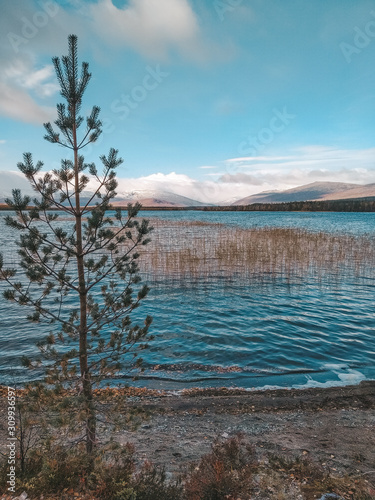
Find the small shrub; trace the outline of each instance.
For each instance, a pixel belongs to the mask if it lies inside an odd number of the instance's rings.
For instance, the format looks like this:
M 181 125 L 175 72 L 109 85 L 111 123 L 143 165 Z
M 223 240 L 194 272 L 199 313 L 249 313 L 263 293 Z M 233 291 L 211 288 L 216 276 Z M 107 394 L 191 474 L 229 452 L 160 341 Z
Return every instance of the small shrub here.
M 88 473 L 90 466 L 88 458 L 81 446 L 76 449 L 70 450 L 60 446 L 56 446 L 49 450 L 41 449 L 34 450 L 30 457 L 27 472 L 21 479 L 23 488 L 31 494 L 52 493 L 59 492 L 65 489 L 73 489 L 77 491 L 81 490 L 83 486 L 84 480 Z
M 304 458 L 286 458 L 281 456 L 269 455 L 269 465 L 273 472 L 279 475 L 278 481 L 279 485 L 286 485 L 291 478 L 300 485 L 300 489 L 305 499 L 310 500 L 321 497 L 324 493 L 335 493 L 339 496 L 353 500 L 370 500 L 374 498 L 370 491 L 370 485 L 362 478 L 357 478 L 347 475 L 343 476 L 331 475 L 330 471 L 325 470 L 322 466 L 312 462 Z
M 236 499 L 242 494 L 249 494 L 252 488 L 252 474 L 255 462 L 253 450 L 249 446 L 245 446 L 241 440 L 241 436 L 237 436 L 223 443 L 217 442 L 213 445 L 211 453 L 203 456 L 199 464 L 191 469 L 190 473 L 187 477 L 185 483 L 186 500 L 225 500 Z
M 317 481 L 321 481 L 326 475 L 323 469 L 306 458 L 294 457 L 296 458 L 287 458 L 282 456 L 276 455 L 270 455 L 269 460 L 270 466 L 275 470 L 289 474 L 293 474 L 293 477 L 301 481 L 306 480 Z
M 96 457 L 93 470 L 88 476 L 86 480 L 86 486 L 89 491 L 93 491 L 96 497 L 105 500 L 134 500 L 136 497 L 131 483 L 135 468 L 134 446 L 128 443 L 123 447 L 111 442 L 109 449 L 103 449 L 100 455 Z
M 182 494 L 183 490 L 180 480 L 173 483 L 167 483 L 166 473 L 164 469 L 155 467 L 152 463 L 146 462 L 138 474 L 136 474 L 133 479 L 133 486 L 136 493 L 136 500 L 178 500 L 182 499 Z

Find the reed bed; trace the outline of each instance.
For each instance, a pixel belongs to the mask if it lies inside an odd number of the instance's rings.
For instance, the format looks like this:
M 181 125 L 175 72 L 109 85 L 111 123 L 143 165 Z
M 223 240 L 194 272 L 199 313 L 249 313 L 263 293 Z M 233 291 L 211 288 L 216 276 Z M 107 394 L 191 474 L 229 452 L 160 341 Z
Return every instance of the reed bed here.
M 350 273 L 357 277 L 367 278 L 372 277 L 375 265 L 375 238 L 371 236 L 357 236 L 342 234 L 332 234 L 321 232 L 312 232 L 302 229 L 270 227 L 247 229 L 197 221 L 165 221 L 156 219 L 151 221 L 154 228 L 152 235 L 152 242 L 143 249 L 140 259 L 140 269 L 151 279 L 171 278 L 177 280 L 203 278 L 207 280 L 218 278 L 259 278 L 282 276 L 289 279 L 314 275 L 318 277 L 327 276 L 346 276 Z
M 151 234 L 151 243 L 138 249 L 140 253 L 139 265 L 142 275 L 147 281 L 156 282 L 167 280 L 184 281 L 203 279 L 207 282 L 218 279 L 255 280 L 267 280 L 278 277 L 304 280 L 307 276 L 319 279 L 327 277 L 338 279 L 345 277 L 372 279 L 375 271 L 375 235 L 356 236 L 347 234 L 332 234 L 324 232 L 313 232 L 299 228 L 287 228 L 269 227 L 245 229 L 238 227 L 199 221 L 170 221 L 155 218 L 150 220 L 154 230 Z M 17 253 L 13 249 L 4 254 L 5 265 L 19 268 Z

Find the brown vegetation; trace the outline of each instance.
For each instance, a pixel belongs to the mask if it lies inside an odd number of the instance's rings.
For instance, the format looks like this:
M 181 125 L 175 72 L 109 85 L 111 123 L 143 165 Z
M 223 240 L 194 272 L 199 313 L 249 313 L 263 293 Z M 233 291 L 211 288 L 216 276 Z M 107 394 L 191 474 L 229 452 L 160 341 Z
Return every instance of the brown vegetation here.
M 302 229 L 269 227 L 247 229 L 197 221 L 165 221 L 156 219 L 151 221 L 154 228 L 151 244 L 143 250 L 141 258 L 141 267 L 150 279 L 168 278 L 173 279 L 185 279 L 200 278 L 209 279 L 217 277 L 248 279 L 282 276 L 287 278 L 304 277 L 308 273 L 312 273 L 316 276 L 327 274 L 338 276 L 348 272 L 353 272 L 360 276 L 368 276 L 375 263 L 375 247 L 373 237 L 312 232 Z
M 371 500 L 374 491 L 368 481 L 360 477 L 338 476 L 326 471 L 320 464 L 314 463 L 307 458 L 287 458 L 281 455 L 269 455 L 267 459 L 260 460 L 251 446 L 247 444 L 245 436 L 239 434 L 229 439 L 218 439 L 212 444 L 211 452 L 203 456 L 198 462 L 192 463 L 186 472 L 172 480 L 168 480 L 164 469 L 156 466 L 147 461 L 137 468 L 134 447 L 128 443 L 123 447 L 113 444 L 96 457 L 94 467 L 90 467 L 82 450 L 54 447 L 47 450 L 36 450 L 29 463 L 28 472 L 17 480 L 18 488 L 27 492 L 27 499 L 36 499 L 119 500 L 230 500 L 265 499 L 290 500 L 297 499 L 312 500 L 326 493 L 334 493 L 344 500 Z M 0 486 L 5 486 L 6 466 L 2 466 Z M 12 498 L 4 495 L 2 499 Z

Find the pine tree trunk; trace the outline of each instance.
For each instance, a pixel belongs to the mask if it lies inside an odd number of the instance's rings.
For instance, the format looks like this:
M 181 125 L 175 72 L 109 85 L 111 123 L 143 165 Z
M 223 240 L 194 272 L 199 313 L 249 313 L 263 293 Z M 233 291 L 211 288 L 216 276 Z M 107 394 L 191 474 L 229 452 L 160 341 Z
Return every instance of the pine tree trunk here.
M 86 450 L 88 455 L 92 455 L 96 441 L 96 416 L 93 401 L 93 397 L 91 377 L 88 367 L 87 336 L 87 294 L 85 277 L 83 251 L 82 230 L 82 216 L 80 202 L 78 160 L 78 153 L 76 129 L 75 123 L 73 129 L 74 151 L 75 190 L 75 207 L 76 213 L 75 218 L 76 226 L 77 248 L 77 265 L 79 285 L 80 315 L 79 338 L 79 353 L 80 369 L 86 416 Z

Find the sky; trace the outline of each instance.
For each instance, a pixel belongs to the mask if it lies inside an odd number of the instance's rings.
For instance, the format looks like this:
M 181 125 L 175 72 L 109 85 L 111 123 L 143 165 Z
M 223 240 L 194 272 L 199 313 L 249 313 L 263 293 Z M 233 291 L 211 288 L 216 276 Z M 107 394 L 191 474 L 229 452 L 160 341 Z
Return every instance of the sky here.
M 87 115 L 94 104 L 100 106 L 103 132 L 99 142 L 83 151 L 86 161 L 100 163 L 99 157 L 114 146 L 125 161 L 118 171 L 119 190 L 156 189 L 172 192 L 208 203 L 230 201 L 263 191 L 286 189 L 313 182 L 335 181 L 364 184 L 375 182 L 375 0 L 22 0 L 0 0 L 0 171 L 16 171 L 23 152 L 32 152 L 35 160 L 43 160 L 45 170 L 57 168 L 67 151 L 44 140 L 43 122 L 56 120 L 56 103 L 62 102 L 51 59 L 67 54 L 67 36 L 72 33 L 78 35 L 79 59 L 89 63 L 92 76 L 81 110 Z

